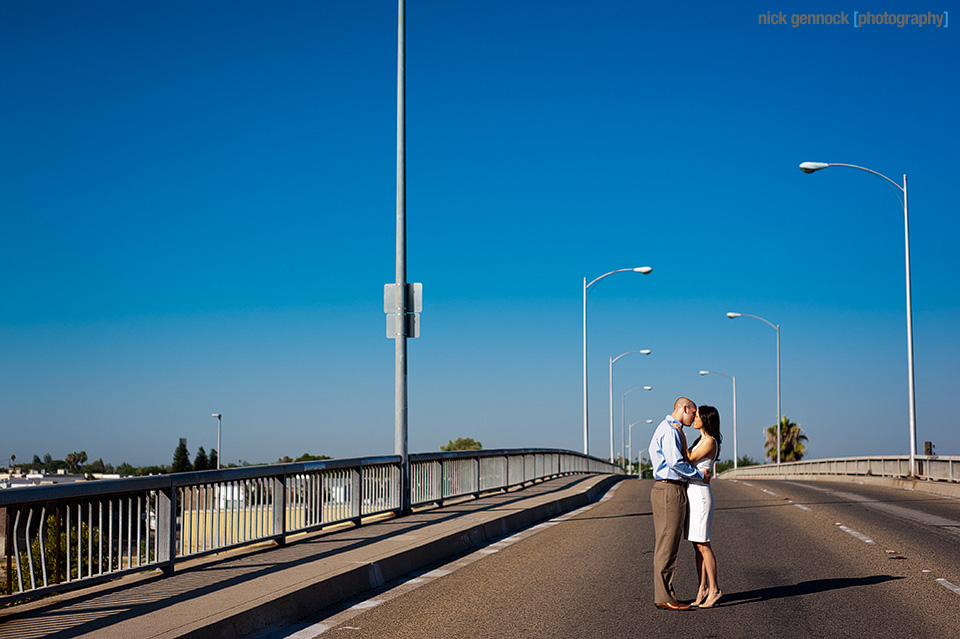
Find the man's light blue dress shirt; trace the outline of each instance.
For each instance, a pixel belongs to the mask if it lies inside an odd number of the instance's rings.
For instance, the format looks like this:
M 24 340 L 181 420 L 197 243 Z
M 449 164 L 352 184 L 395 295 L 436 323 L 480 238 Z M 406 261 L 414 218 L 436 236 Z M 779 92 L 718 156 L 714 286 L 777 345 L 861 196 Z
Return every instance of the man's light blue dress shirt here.
M 658 426 L 655 431 L 648 450 L 652 465 L 654 480 L 670 480 L 686 482 L 692 479 L 704 480 L 703 474 L 683 458 L 681 434 L 675 424 L 679 426 L 679 422 L 669 414 Z

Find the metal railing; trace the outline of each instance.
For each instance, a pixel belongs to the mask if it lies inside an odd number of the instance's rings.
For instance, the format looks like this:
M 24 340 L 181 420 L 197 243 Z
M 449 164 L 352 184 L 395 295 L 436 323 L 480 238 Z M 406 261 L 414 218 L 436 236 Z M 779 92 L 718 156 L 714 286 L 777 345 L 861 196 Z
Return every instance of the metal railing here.
M 272 540 L 283 546 L 289 536 L 347 522 L 360 524 L 363 517 L 401 511 L 400 456 L 388 456 L 273 465 L 0 490 L 0 508 L 5 512 L 5 583 L 1 583 L 0 604 L 110 579 L 126 573 L 158 568 L 172 574 L 178 561 Z M 503 490 L 563 475 L 583 473 L 623 473 L 620 467 L 574 452 L 545 449 L 519 449 L 410 455 L 410 505 L 443 504 L 444 500 Z
M 851 475 L 902 478 L 910 478 L 910 456 L 875 456 L 825 459 L 783 463 L 779 465 L 773 464 L 740 467 L 736 470 L 726 471 L 719 476 L 727 478 L 772 478 L 820 475 Z M 917 467 L 916 479 L 936 481 L 960 482 L 960 457 L 916 455 Z

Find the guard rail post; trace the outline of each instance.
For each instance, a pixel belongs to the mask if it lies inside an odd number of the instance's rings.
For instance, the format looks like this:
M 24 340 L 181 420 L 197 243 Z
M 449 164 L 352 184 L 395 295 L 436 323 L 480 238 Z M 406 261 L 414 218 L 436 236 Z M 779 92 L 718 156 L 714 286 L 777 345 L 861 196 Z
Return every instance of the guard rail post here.
M 285 546 L 287 537 L 286 524 L 287 488 L 287 475 L 285 471 L 281 471 L 279 474 L 274 476 L 271 482 L 273 495 L 272 499 L 273 505 L 273 527 L 276 543 L 281 547 Z
M 157 548 L 157 558 L 160 563 L 160 568 L 165 575 L 173 575 L 176 560 L 177 524 L 177 512 L 178 508 L 177 497 L 178 489 L 172 482 L 157 491 L 158 498 L 157 511 L 157 528 L 156 532 Z

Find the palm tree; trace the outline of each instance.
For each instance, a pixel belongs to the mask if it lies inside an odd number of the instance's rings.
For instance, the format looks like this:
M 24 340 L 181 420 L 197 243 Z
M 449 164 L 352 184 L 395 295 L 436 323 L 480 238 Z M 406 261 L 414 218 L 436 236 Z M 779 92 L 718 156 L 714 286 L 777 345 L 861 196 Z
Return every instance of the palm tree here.
M 808 438 L 798 424 L 792 422 L 784 415 L 780 423 L 780 434 L 781 446 L 780 453 L 781 461 L 800 461 L 806 452 L 804 443 Z M 774 462 L 777 458 L 777 434 L 775 425 L 765 429 L 766 441 L 764 445 L 767 460 Z

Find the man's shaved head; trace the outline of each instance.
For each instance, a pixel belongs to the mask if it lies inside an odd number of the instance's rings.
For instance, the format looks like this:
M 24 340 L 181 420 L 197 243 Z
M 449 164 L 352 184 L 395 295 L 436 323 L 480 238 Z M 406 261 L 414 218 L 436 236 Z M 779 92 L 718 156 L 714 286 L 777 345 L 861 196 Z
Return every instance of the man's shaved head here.
M 689 426 L 693 423 L 696 416 L 697 406 L 693 401 L 686 397 L 680 397 L 675 402 L 672 416 L 680 422 L 684 426 Z

